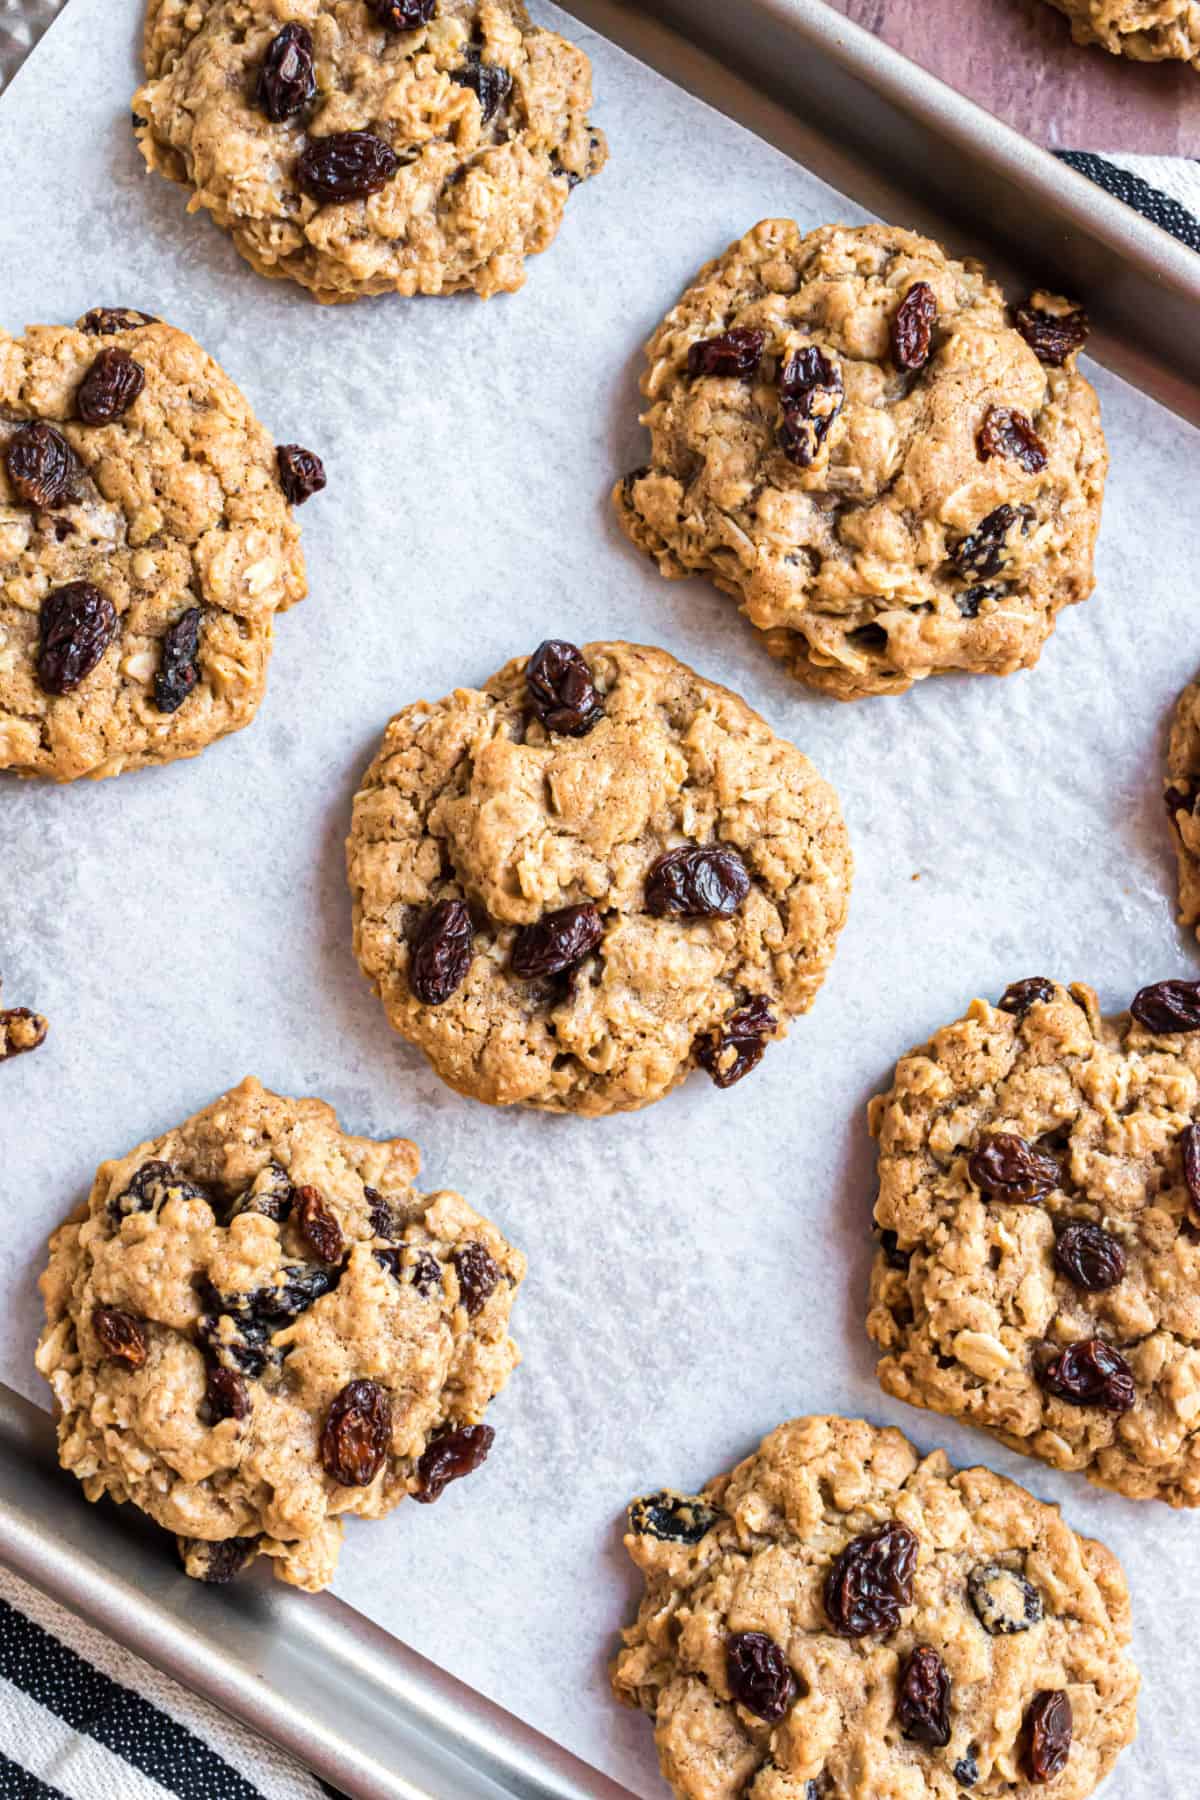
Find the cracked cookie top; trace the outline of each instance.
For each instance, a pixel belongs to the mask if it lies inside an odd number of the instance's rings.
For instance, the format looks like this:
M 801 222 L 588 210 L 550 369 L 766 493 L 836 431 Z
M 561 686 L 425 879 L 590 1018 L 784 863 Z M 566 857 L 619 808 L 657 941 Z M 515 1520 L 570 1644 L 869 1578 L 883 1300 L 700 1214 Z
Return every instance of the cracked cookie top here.
M 811 1417 L 781 1425 L 746 1461 L 693 1496 L 665 1490 L 632 1503 L 625 1546 L 646 1580 L 645 1597 L 611 1673 L 616 1696 L 652 1716 L 662 1772 L 679 1800 L 943 1800 L 1034 1800 L 1049 1778 L 1057 1800 L 1086 1800 L 1134 1736 L 1138 1676 L 1128 1654 L 1131 1609 L 1122 1569 L 1107 1547 L 1071 1532 L 1056 1509 L 982 1467 L 956 1472 L 941 1451 L 921 1459 L 899 1432 L 837 1417 Z
M 525 259 L 553 242 L 571 189 L 602 166 L 607 154 L 603 135 L 590 125 L 591 75 L 588 57 L 555 33 L 532 26 L 521 0 L 209 0 L 149 0 L 145 34 L 146 82 L 133 98 L 135 129 L 148 166 L 189 187 L 259 274 L 296 280 L 325 303 L 385 292 L 438 294 L 473 288 L 483 297 L 522 286 Z
M 482 1415 L 518 1360 L 506 1327 L 525 1259 L 455 1192 L 418 1193 L 419 1152 L 406 1139 L 378 1142 L 344 1134 L 330 1106 L 316 1099 L 283 1099 L 249 1079 L 177 1128 L 100 1167 L 87 1204 L 54 1234 L 41 1286 L 47 1315 L 36 1364 L 54 1390 L 61 1464 L 80 1478 L 88 1498 L 131 1501 L 177 1536 L 189 1574 L 224 1581 L 258 1554 L 269 1556 L 280 1578 L 315 1591 L 333 1578 L 345 1514 L 381 1518 L 408 1495 L 426 1503 L 485 1461 L 494 1434 Z
M 1055 296 L 1037 292 L 1014 316 L 979 264 L 953 261 L 929 239 L 889 226 L 823 227 L 806 235 L 791 220 L 763 221 L 702 271 L 648 342 L 642 383 L 652 444 L 647 463 L 618 482 L 613 499 L 626 532 L 670 578 L 705 572 L 728 593 L 796 677 L 841 699 L 900 692 L 928 675 L 951 670 L 1003 674 L 1034 664 L 1061 608 L 1088 597 L 1107 461 L 1095 393 L 1074 366 L 1087 329 L 1083 312 Z
M 0 332 L 0 769 L 55 779 L 97 778 L 190 755 L 252 720 L 265 688 L 275 613 L 303 598 L 306 588 L 299 534 L 281 484 L 276 448 L 236 386 L 192 338 L 168 325 L 126 310 L 101 307 L 72 327 L 32 326 L 20 340 Z
M 1200 3 L 1196 0 L 1153 0 L 1149 5 L 1140 0 L 1050 0 L 1071 22 L 1072 38 L 1081 45 L 1098 45 L 1111 53 L 1139 61 L 1182 60 L 1200 69 Z
M 868 1331 L 883 1352 L 877 1376 L 889 1394 L 987 1428 L 1009 1446 L 1135 1498 L 1153 1497 L 1186 1507 L 1200 1504 L 1200 1023 L 1200 983 L 1163 982 L 1139 991 L 1128 1013 L 1103 1020 L 1091 989 L 1034 977 L 1014 984 L 995 1006 L 983 1000 L 899 1061 L 890 1090 L 871 1101 L 868 1118 L 880 1148 L 876 1225 L 882 1235 L 873 1270 Z
M 438 704 L 416 703 L 395 715 L 355 798 L 348 854 L 356 954 L 395 1028 L 420 1047 L 449 1085 L 480 1100 L 594 1114 L 629 1109 L 661 1098 L 699 1062 L 721 1088 L 749 1073 L 790 1016 L 807 1011 L 825 975 L 847 908 L 852 863 L 837 798 L 807 760 L 732 693 L 703 679 L 663 651 L 619 642 L 575 646 L 552 640 L 502 669 L 482 690 L 459 689 Z

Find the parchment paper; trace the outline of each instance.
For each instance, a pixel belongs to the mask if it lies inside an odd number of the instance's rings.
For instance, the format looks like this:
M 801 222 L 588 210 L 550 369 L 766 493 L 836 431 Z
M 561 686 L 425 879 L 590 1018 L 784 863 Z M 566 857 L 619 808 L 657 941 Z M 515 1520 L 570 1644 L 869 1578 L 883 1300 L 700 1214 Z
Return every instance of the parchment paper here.
M 1134 391 L 1096 369 L 1113 460 L 1094 600 L 1064 616 L 1038 670 L 1004 680 L 941 678 L 902 698 L 843 705 L 807 694 L 771 662 L 728 602 L 705 583 L 665 584 L 616 531 L 606 497 L 612 477 L 642 459 L 635 387 L 642 340 L 701 263 L 761 216 L 788 212 L 809 225 L 864 215 L 787 160 L 570 21 L 596 64 L 596 117 L 612 137 L 611 165 L 572 197 L 561 237 L 515 298 L 368 302 L 331 310 L 252 274 L 205 217 L 187 218 L 183 192 L 143 173 L 128 126 L 141 7 L 133 0 L 74 0 L 0 106 L 0 322 L 10 330 L 118 302 L 158 313 L 194 333 L 243 386 L 270 429 L 325 456 L 330 486 L 302 513 L 311 598 L 280 622 L 268 696 L 255 726 L 191 763 L 63 790 L 0 779 L 0 967 L 7 1003 L 38 1006 L 53 1022 L 46 1047 L 0 1071 L 0 1377 L 45 1404 L 31 1361 L 44 1235 L 86 1192 L 95 1164 L 180 1120 L 249 1071 L 283 1092 L 323 1094 L 353 1132 L 410 1135 L 423 1147 L 428 1185 L 456 1185 L 528 1252 L 531 1272 L 513 1322 L 527 1359 L 491 1415 L 499 1436 L 489 1466 L 430 1509 L 404 1506 L 383 1525 L 350 1524 L 337 1590 L 350 1604 L 645 1797 L 660 1794 L 648 1722 L 609 1703 L 604 1669 L 636 1594 L 618 1539 L 626 1498 L 664 1481 L 686 1487 L 729 1465 L 785 1416 L 828 1409 L 898 1423 L 917 1443 L 1011 1473 L 1118 1549 L 1133 1584 L 1143 1737 L 1110 1786 L 1126 1800 L 1193 1796 L 1200 1749 L 1190 1602 L 1200 1575 L 1200 1518 L 1124 1502 L 881 1395 L 862 1326 L 874 1177 L 863 1107 L 900 1053 L 983 994 L 1033 972 L 1089 980 L 1114 1010 L 1145 980 L 1200 972 L 1173 920 L 1173 871 L 1157 788 L 1165 718 L 1200 656 L 1195 627 L 1196 434 Z M 850 923 L 816 1009 L 741 1087 L 720 1095 L 701 1077 L 646 1112 L 594 1123 L 494 1111 L 453 1096 L 389 1029 L 353 962 L 342 847 L 354 785 L 390 712 L 479 679 L 548 634 L 657 642 L 738 691 L 810 754 L 841 791 L 858 863 Z

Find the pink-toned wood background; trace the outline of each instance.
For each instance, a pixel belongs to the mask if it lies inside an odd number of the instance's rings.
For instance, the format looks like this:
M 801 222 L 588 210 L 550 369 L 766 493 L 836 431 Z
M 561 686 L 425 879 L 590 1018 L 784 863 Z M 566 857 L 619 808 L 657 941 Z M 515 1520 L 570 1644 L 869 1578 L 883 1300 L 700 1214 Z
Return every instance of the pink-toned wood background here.
M 839 10 L 1035 140 L 1050 147 L 1200 156 L 1200 73 L 1184 64 L 1142 65 L 1073 43 L 1066 18 L 1043 0 L 831 0 Z

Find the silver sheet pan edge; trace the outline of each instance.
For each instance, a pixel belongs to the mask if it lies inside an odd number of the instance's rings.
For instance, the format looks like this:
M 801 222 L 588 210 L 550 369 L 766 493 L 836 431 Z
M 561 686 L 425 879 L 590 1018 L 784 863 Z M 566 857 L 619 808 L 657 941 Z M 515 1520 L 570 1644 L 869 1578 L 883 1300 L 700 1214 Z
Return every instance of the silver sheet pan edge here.
M 733 34 L 728 6 L 715 0 L 653 0 L 640 8 L 608 0 L 573 0 L 574 13 L 593 27 L 783 149 L 857 201 L 885 216 L 932 229 L 959 250 L 983 253 L 1003 277 L 1048 280 L 1089 299 L 1101 359 L 1171 408 L 1200 423 L 1200 258 L 816 0 L 742 0 Z M 161 1535 L 123 1509 L 82 1506 L 75 1484 L 57 1470 L 49 1417 L 0 1384 L 0 1562 L 130 1649 L 286 1748 L 356 1800 L 619 1800 L 623 1790 L 328 1596 L 308 1597 L 255 1578 L 232 1591 L 199 1589 L 175 1568 Z M 56 0 L 10 0 L 0 21 L 0 75 L 6 80 L 52 19 Z

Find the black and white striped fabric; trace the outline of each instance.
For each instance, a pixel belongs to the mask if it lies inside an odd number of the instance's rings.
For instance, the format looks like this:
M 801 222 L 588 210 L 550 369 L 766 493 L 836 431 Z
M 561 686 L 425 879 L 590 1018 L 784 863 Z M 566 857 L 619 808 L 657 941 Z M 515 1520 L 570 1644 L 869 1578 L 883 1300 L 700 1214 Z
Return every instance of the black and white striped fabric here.
M 1120 154 L 1102 154 L 1086 151 L 1058 151 L 1059 158 L 1195 250 L 1200 252 L 1200 161 L 1175 157 L 1148 157 Z

